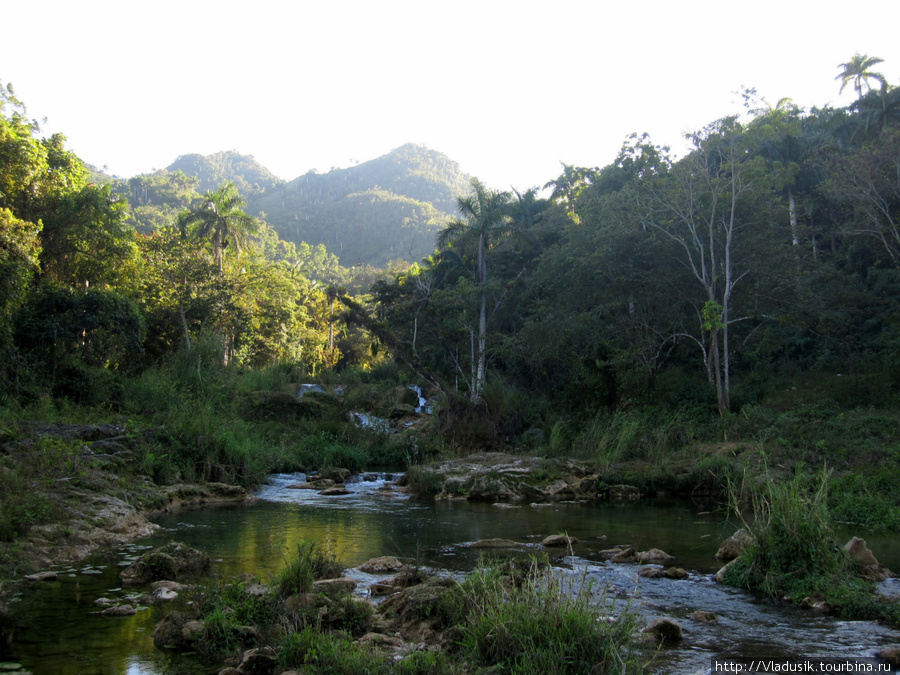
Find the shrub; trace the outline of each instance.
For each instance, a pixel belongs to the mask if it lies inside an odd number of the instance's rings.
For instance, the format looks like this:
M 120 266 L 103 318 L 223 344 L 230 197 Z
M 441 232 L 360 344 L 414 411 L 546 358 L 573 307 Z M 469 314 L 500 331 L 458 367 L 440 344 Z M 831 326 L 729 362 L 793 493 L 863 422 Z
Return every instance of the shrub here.
M 290 562 L 276 577 L 275 583 L 278 596 L 283 598 L 295 594 L 308 592 L 314 582 L 321 579 L 332 578 L 340 574 L 344 569 L 332 555 L 320 551 L 316 542 L 304 541 L 298 542 L 298 555 L 296 560 Z

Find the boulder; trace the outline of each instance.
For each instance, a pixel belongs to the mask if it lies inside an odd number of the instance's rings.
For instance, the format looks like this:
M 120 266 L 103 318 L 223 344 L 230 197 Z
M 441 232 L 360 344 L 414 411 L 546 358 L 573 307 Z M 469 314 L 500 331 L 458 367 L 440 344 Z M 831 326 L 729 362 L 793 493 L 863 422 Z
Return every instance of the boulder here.
M 318 482 L 324 480 L 330 480 L 336 483 L 343 483 L 351 476 L 351 471 L 343 468 L 330 468 L 307 478 L 311 482 Z
M 690 617 L 691 620 L 700 623 L 718 623 L 718 618 L 715 613 L 703 610 L 696 610 Z
M 270 645 L 259 648 L 250 649 L 245 652 L 237 671 L 243 675 L 271 675 L 276 672 L 277 662 L 277 655 L 274 649 Z
M 203 621 L 190 621 L 184 613 L 176 611 L 171 611 L 155 625 L 152 635 L 154 644 L 160 650 L 167 648 L 182 649 L 192 649 L 194 640 L 202 636 L 204 629 Z
M 657 548 L 651 548 L 650 550 L 636 553 L 635 556 L 639 562 L 663 562 L 673 560 L 675 557 Z
M 178 593 L 170 589 L 164 587 L 160 587 L 154 590 L 153 595 L 154 599 L 161 602 L 166 602 L 174 600 L 178 597 Z
M 670 579 L 674 579 L 678 580 L 687 578 L 689 576 L 687 572 L 683 568 L 677 567 L 671 567 L 665 570 L 665 576 Z
M 617 563 L 633 563 L 637 562 L 637 556 L 633 547 L 629 547 L 622 550 L 611 558 L 610 557 L 610 562 Z
M 206 553 L 189 547 L 181 542 L 173 542 L 144 554 L 136 561 L 120 573 L 120 578 L 123 584 L 128 585 L 146 584 L 153 581 L 175 579 L 186 576 L 196 576 L 207 573 L 211 566 L 210 558 Z
M 358 569 L 363 572 L 373 574 L 379 574 L 389 572 L 394 572 L 402 569 L 403 563 L 395 557 L 391 556 L 380 556 L 369 560 L 359 566 Z
M 858 537 L 853 537 L 843 548 L 849 558 L 859 566 L 859 574 L 865 579 L 872 581 L 883 581 L 893 576 L 892 572 L 880 564 L 873 554 L 868 548 L 865 540 Z
M 722 544 L 715 555 L 716 559 L 723 561 L 729 561 L 737 558 L 744 553 L 749 546 L 755 543 L 755 539 L 746 529 L 741 528 Z
M 876 657 L 894 666 L 900 666 L 900 646 L 890 646 L 892 647 L 887 647 L 880 650 L 876 653 Z
M 737 562 L 737 558 L 730 561 L 718 570 L 715 576 L 715 581 L 720 584 L 724 582 L 724 577 L 728 569 Z
M 329 596 L 342 595 L 352 592 L 356 587 L 356 581 L 348 577 L 339 577 L 339 578 L 320 580 L 313 583 L 312 590 L 315 593 L 320 593 Z
M 652 635 L 660 642 L 676 642 L 682 640 L 682 628 L 680 624 L 668 618 L 660 618 L 652 620 L 644 630 L 645 633 Z
M 638 575 L 643 578 L 658 578 L 665 577 L 666 573 L 665 569 L 659 566 L 647 566 L 639 569 L 638 571 Z
M 543 547 L 562 547 L 571 546 L 578 543 L 578 539 L 567 535 L 550 535 L 543 539 L 541 543 Z
M 338 486 L 337 486 L 318 491 L 318 494 L 324 496 L 340 496 L 347 495 L 351 493 L 347 488 Z
M 150 586 L 151 591 L 155 591 L 160 588 L 165 588 L 172 591 L 178 592 L 182 592 L 191 588 L 191 585 L 183 584 L 169 580 L 159 580 L 151 583 Z
M 101 615 L 118 617 L 135 615 L 137 611 L 134 607 L 129 604 L 113 606 L 99 612 Z

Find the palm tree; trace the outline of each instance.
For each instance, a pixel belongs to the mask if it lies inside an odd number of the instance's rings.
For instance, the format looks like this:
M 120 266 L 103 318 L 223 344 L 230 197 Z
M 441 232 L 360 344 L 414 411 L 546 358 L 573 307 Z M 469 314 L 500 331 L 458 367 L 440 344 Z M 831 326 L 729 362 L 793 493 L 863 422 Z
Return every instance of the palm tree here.
M 180 213 L 178 223 L 183 235 L 196 226 L 196 236 L 201 239 L 210 239 L 214 257 L 219 269 L 219 275 L 222 276 L 224 251 L 229 245 L 233 245 L 238 254 L 246 246 L 249 236 L 257 229 L 257 220 L 240 210 L 245 202 L 232 182 L 226 182 L 217 190 L 207 192 L 203 197 L 203 202 L 198 208 Z
M 471 179 L 472 195 L 458 198 L 458 208 L 463 218 L 451 221 L 438 237 L 438 248 L 454 247 L 475 252 L 475 272 L 476 282 L 480 290 L 480 303 L 476 357 L 473 361 L 471 396 L 473 403 L 481 400 L 486 375 L 486 319 L 487 275 L 486 254 L 495 240 L 510 230 L 510 221 L 508 214 L 509 193 L 489 190 L 477 179 Z
M 842 81 L 839 93 L 842 93 L 847 84 L 852 82 L 859 99 L 863 97 L 863 85 L 869 92 L 872 88 L 868 80 L 875 80 L 881 83 L 883 88 L 886 84 L 886 80 L 882 74 L 869 70 L 873 67 L 884 60 L 877 57 L 870 57 L 864 54 L 857 53 L 848 61 L 837 66 L 843 70 L 834 78 Z

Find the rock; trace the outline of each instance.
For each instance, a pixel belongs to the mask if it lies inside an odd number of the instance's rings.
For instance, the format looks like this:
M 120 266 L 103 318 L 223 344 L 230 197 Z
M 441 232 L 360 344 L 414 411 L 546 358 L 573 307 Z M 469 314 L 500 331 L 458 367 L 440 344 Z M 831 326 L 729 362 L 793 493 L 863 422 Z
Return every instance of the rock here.
M 243 675 L 243 671 L 242 671 L 235 667 L 227 667 L 219 671 L 217 675 Z
M 617 563 L 633 563 L 637 562 L 637 557 L 633 547 L 628 547 L 613 556 L 610 560 L 610 562 Z
M 673 560 L 675 557 L 661 550 L 656 548 L 649 549 L 651 550 L 635 553 L 636 557 L 639 562 L 656 562 Z
M 23 578 L 30 581 L 53 581 L 57 580 L 58 576 L 57 572 L 51 571 L 46 571 L 33 574 L 27 575 Z
M 712 612 L 701 610 L 696 610 L 690 617 L 691 620 L 700 623 L 717 623 L 718 619 L 717 615 Z
M 666 576 L 666 572 L 664 568 L 657 566 L 647 566 L 639 569 L 638 571 L 638 575 L 643 578 L 660 578 Z
M 737 558 L 744 553 L 749 546 L 755 543 L 755 539 L 746 529 L 741 528 L 722 544 L 715 555 L 716 559 L 723 561 L 729 561 Z
M 128 604 L 123 605 L 119 605 L 108 608 L 99 612 L 101 615 L 108 616 L 114 616 L 118 617 L 136 615 L 136 609 Z
M 644 632 L 655 636 L 658 641 L 662 642 L 666 641 L 675 642 L 682 640 L 682 628 L 679 624 L 672 620 L 667 618 L 659 618 L 652 621 L 644 630 Z
M 308 610 L 316 607 L 317 597 L 314 593 L 303 593 L 289 596 L 284 600 L 283 605 L 288 612 L 298 613 L 302 610 Z
M 165 588 L 172 591 L 178 592 L 182 592 L 191 588 L 191 585 L 183 584 L 169 580 L 159 580 L 151 583 L 150 586 L 151 591 L 155 591 L 160 588 Z
M 682 568 L 676 567 L 671 567 L 665 570 L 665 576 L 670 579 L 674 579 L 678 580 L 687 578 L 689 576 L 687 572 Z
M 374 482 L 378 480 L 377 474 L 371 473 L 367 473 L 362 476 L 362 480 L 365 482 Z
M 163 602 L 172 601 L 178 597 L 178 593 L 170 589 L 164 587 L 160 587 L 155 589 L 153 595 L 154 599 Z
M 408 588 L 387 598 L 380 606 L 382 613 L 395 616 L 399 622 L 404 636 L 408 639 L 431 641 L 438 639 L 434 629 L 442 630 L 447 627 L 440 623 L 445 619 L 442 613 L 434 611 L 446 594 L 456 592 L 459 583 L 447 577 L 430 577 L 422 583 Z
M 854 536 L 843 548 L 850 558 L 859 564 L 865 566 L 876 566 L 880 564 L 872 552 L 868 548 L 865 540 Z
M 347 495 L 351 493 L 347 488 L 341 487 L 332 487 L 320 491 L 317 493 L 323 496 L 340 496 Z
M 395 586 L 385 583 L 377 582 L 369 586 L 369 592 L 372 597 L 380 597 L 390 595 L 398 590 Z
M 252 583 L 244 586 L 244 593 L 251 597 L 258 598 L 267 596 L 272 593 L 272 588 L 263 584 L 256 583 Z
M 883 581 L 893 576 L 890 570 L 880 565 L 874 555 L 868 548 L 865 540 L 858 537 L 854 537 L 842 548 L 847 554 L 859 567 L 859 573 L 862 578 L 876 582 Z
M 322 485 L 327 481 L 320 481 L 316 483 L 305 482 L 301 483 L 292 484 L 285 487 L 288 489 L 303 489 L 320 490 L 326 487 L 330 487 L 334 485 L 333 481 L 328 481 L 329 485 Z
M 203 622 L 197 621 L 190 622 L 182 612 L 172 611 L 156 624 L 152 634 L 154 645 L 159 649 L 171 648 L 180 649 L 192 649 L 192 642 L 195 637 L 202 635 L 204 629 Z M 186 630 L 189 623 L 199 624 L 199 630 L 195 631 Z
M 130 585 L 144 584 L 152 581 L 178 578 L 184 576 L 196 576 L 208 572 L 211 566 L 210 557 L 205 553 L 191 548 L 180 542 L 174 542 L 144 554 L 134 563 L 121 571 L 120 576 L 123 584 Z
M 477 541 L 468 544 L 467 548 L 480 549 L 501 548 L 516 547 L 521 545 L 511 540 L 498 538 L 491 538 Z
M 342 595 L 352 592 L 356 587 L 356 581 L 348 577 L 337 578 L 317 581 L 312 584 L 312 592 L 319 593 L 329 596 Z
M 893 646 L 891 647 L 887 647 L 880 650 L 876 653 L 876 657 L 894 666 L 900 666 L 900 646 Z
M 545 547 L 558 547 L 571 546 L 578 543 L 578 539 L 574 537 L 570 537 L 567 535 L 549 535 L 540 543 Z
M 369 560 L 359 566 L 358 569 L 363 572 L 373 574 L 378 574 L 388 572 L 394 572 L 402 569 L 403 563 L 395 557 L 391 556 L 381 556 Z
M 614 485 L 607 488 L 607 498 L 612 503 L 628 503 L 640 500 L 640 491 L 635 487 L 627 485 Z
M 715 581 L 720 584 L 724 582 L 724 577 L 728 569 L 740 559 L 735 559 L 730 561 L 718 570 L 715 576 Z
M 95 604 L 107 606 L 113 604 L 115 601 L 109 598 L 104 597 L 100 597 L 93 601 Z
M 828 602 L 824 601 L 817 601 L 819 602 L 814 602 L 811 606 L 812 609 L 817 612 L 823 614 L 827 614 L 829 615 L 833 613 L 833 608 Z
M 277 664 L 277 656 L 275 650 L 269 646 L 259 648 L 249 649 L 244 654 L 238 670 L 241 675 L 272 675 L 275 671 Z
M 190 620 L 185 622 L 181 628 L 181 635 L 186 641 L 191 642 L 201 639 L 205 633 L 205 622 L 198 620 Z

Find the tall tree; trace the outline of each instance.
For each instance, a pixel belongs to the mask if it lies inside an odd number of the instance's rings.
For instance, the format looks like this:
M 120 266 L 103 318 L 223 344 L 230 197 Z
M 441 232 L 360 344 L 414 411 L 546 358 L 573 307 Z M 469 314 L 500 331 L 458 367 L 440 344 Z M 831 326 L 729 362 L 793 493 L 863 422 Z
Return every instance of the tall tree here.
M 840 94 L 851 81 L 859 99 L 863 96 L 863 87 L 867 91 L 871 90 L 870 80 L 874 80 L 880 83 L 883 88 L 887 84 L 883 75 L 870 69 L 874 66 L 883 62 L 883 59 L 862 54 L 857 52 L 849 61 L 838 65 L 842 70 L 834 79 L 841 80 Z
M 182 213 L 179 217 L 179 225 L 184 232 L 194 228 L 199 239 L 209 239 L 220 276 L 223 272 L 224 251 L 229 246 L 233 246 L 238 253 L 245 247 L 251 234 L 255 232 L 258 226 L 256 219 L 242 211 L 244 201 L 233 183 L 226 182 L 216 190 L 207 192 L 203 197 L 199 207 Z
M 472 337 L 476 344 L 472 366 L 471 399 L 475 402 L 481 401 L 486 374 L 487 286 L 487 253 L 495 241 L 510 230 L 511 219 L 508 214 L 509 193 L 489 190 L 477 179 L 472 179 L 472 195 L 458 198 L 458 207 L 462 218 L 451 221 L 438 237 L 438 247 L 443 248 L 451 247 L 464 251 L 474 251 L 475 277 L 479 298 L 477 341 Z

